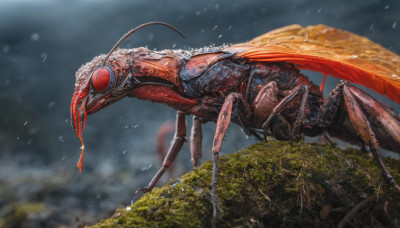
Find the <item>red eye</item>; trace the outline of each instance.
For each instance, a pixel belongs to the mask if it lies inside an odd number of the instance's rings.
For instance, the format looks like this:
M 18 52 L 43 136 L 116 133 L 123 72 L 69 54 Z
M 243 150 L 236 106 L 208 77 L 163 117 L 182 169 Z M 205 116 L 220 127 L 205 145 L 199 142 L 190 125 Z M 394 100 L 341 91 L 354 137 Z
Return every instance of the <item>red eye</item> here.
M 114 73 L 109 67 L 105 66 L 100 68 L 99 68 L 93 72 L 91 78 L 93 89 L 98 92 L 103 92 L 109 89 L 113 86 L 115 81 L 115 77 Z

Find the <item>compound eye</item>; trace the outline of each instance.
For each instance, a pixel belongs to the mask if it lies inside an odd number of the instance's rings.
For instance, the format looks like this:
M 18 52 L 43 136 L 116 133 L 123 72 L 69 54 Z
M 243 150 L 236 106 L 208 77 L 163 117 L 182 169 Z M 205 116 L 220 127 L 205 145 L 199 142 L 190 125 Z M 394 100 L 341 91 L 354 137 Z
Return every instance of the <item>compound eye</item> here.
M 91 78 L 91 82 L 93 89 L 97 92 L 102 92 L 106 91 L 114 86 L 115 80 L 115 75 L 113 71 L 110 67 L 106 66 L 102 66 L 104 67 L 99 68 L 93 72 Z

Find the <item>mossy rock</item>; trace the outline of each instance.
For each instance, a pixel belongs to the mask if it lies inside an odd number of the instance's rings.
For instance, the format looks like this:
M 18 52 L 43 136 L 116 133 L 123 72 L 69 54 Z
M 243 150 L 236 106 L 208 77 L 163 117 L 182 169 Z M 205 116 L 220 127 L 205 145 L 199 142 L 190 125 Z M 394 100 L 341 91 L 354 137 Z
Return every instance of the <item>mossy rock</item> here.
M 0 213 L 0 227 L 2 228 L 27 227 L 29 223 L 29 219 L 36 216 L 45 210 L 45 207 L 43 203 L 31 202 L 27 203 L 24 203 L 8 205 L 8 206 L 1 208 Z
M 302 142 L 290 144 L 283 141 L 272 141 L 267 144 L 259 143 L 233 154 L 221 156 L 219 165 L 218 200 L 219 208 L 217 227 L 331 227 L 341 225 L 357 227 L 368 226 L 391 226 L 399 223 L 400 215 L 400 194 L 388 186 L 382 175 L 381 170 L 367 154 L 354 149 L 341 150 L 327 145 L 310 144 Z M 207 161 L 202 166 L 161 188 L 155 188 L 127 209 L 118 209 L 111 218 L 100 222 L 92 227 L 210 227 L 212 209 L 209 186 L 211 181 L 212 163 Z M 398 183 L 400 180 L 400 161 L 393 159 L 385 159 Z

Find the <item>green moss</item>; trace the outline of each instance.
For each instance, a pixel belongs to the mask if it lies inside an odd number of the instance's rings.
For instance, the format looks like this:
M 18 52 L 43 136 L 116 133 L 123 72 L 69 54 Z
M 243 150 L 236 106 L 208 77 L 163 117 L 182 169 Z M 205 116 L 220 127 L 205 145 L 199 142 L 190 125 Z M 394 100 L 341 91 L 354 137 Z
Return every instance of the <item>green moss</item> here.
M 221 156 L 218 189 L 218 202 L 221 210 L 218 215 L 218 226 L 225 227 L 240 226 L 321 227 L 337 225 L 348 212 L 360 202 L 373 195 L 375 199 L 360 209 L 349 222 L 354 226 L 392 225 L 392 222 L 400 219 L 400 195 L 388 186 L 384 179 L 378 166 L 365 153 L 352 149 L 342 150 L 325 145 L 309 144 L 303 142 L 290 144 L 283 141 L 272 141 L 267 144 L 259 143 L 251 146 L 246 149 L 230 155 Z M 150 193 L 144 195 L 141 199 L 131 206 L 131 210 L 119 209 L 110 219 L 104 220 L 93 227 L 209 227 L 212 209 L 209 193 L 209 185 L 211 180 L 212 162 L 206 162 L 200 167 L 185 175 L 178 181 L 171 182 L 164 187 L 155 189 Z M 389 158 L 387 162 L 392 167 L 392 171 L 397 180 L 400 181 L 400 161 Z
M 0 219 L 0 227 L 5 228 L 22 227 L 25 221 L 29 219 L 27 218 L 33 214 L 37 214 L 43 211 L 44 211 L 45 208 L 43 203 L 38 203 L 32 202 L 30 203 L 26 203 L 10 205 L 4 208 L 0 211 L 1 216 Z

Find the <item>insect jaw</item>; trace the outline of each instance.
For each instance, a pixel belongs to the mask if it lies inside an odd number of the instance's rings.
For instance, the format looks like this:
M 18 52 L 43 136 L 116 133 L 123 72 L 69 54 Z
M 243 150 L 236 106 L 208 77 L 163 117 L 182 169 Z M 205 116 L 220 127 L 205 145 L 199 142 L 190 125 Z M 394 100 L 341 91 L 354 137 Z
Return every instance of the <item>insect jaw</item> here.
M 112 93 L 112 92 L 105 94 L 89 94 L 88 96 L 88 100 L 85 108 L 87 112 L 88 116 L 89 115 L 93 114 L 107 107 L 117 101 L 127 96 L 129 92 L 129 89 L 128 91 L 124 91 L 116 92 Z

